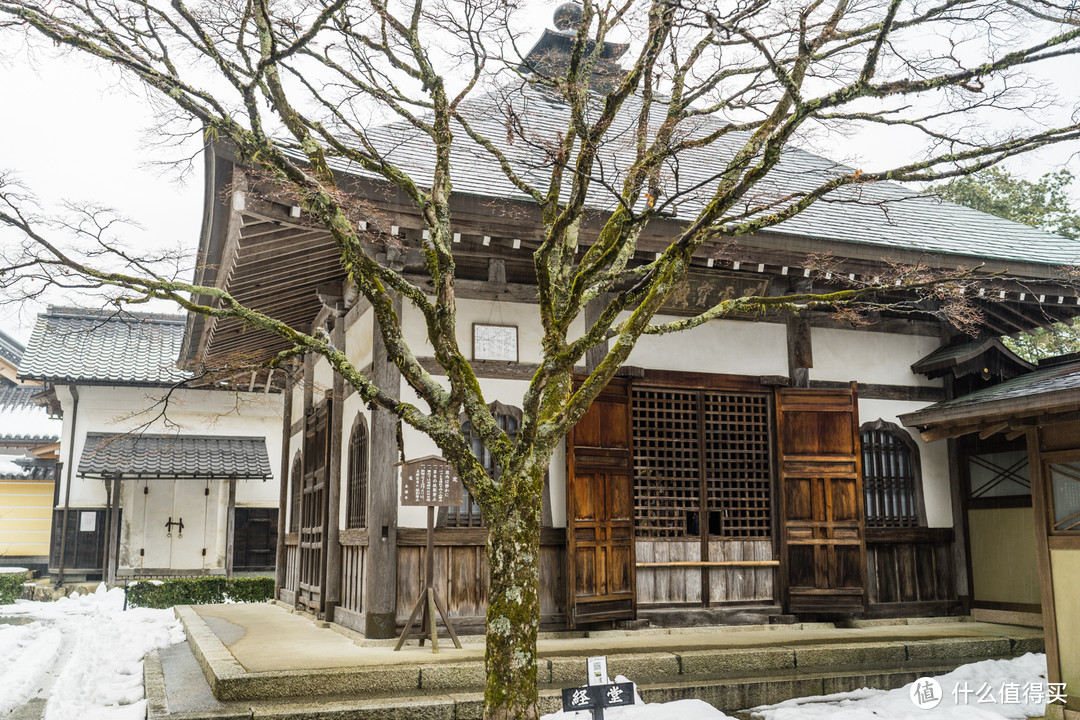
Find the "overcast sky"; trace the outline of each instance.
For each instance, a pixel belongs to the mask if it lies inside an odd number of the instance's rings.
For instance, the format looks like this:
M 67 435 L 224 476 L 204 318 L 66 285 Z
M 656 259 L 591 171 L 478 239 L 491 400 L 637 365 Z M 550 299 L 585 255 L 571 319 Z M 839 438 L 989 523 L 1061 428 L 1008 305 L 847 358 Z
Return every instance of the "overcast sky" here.
M 7 42 L 0 52 L 0 169 L 16 170 L 21 178 L 47 205 L 62 201 L 95 202 L 114 208 L 141 225 L 143 230 L 129 232 L 129 240 L 157 245 L 196 247 L 202 210 L 202 164 L 197 158 L 193 172 L 182 183 L 175 172 L 147 166 L 148 161 L 197 152 L 198 147 L 164 150 L 148 146 L 146 132 L 154 123 L 142 91 L 121 85 L 115 70 L 95 67 L 81 56 L 60 56 L 52 50 L 28 52 Z M 906 148 L 874 137 L 837 139 L 816 149 L 844 162 L 864 158 L 868 167 L 906 161 Z M 1080 162 L 1072 156 L 1079 148 L 1057 147 L 1008 165 L 1011 171 L 1033 178 L 1066 162 L 1080 176 Z M 0 327 L 25 342 L 35 314 L 44 308 L 38 305 L 21 309 L 0 308 Z M 1052 80 L 1074 77 L 1072 71 L 1061 69 Z M 546 3 L 536 15 L 546 19 L 551 5 Z M 1068 83 L 1066 92 L 1076 98 L 1075 83 Z M 537 36 L 545 24 L 537 22 Z M 531 38 L 521 45 L 531 46 Z

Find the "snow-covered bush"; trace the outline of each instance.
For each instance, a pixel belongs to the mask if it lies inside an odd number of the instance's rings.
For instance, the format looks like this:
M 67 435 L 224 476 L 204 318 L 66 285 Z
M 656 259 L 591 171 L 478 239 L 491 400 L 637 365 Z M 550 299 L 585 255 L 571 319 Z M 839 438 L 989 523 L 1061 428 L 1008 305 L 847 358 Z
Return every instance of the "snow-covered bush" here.
M 25 571 L 19 572 L 0 572 L 0 605 L 13 603 L 20 595 L 22 586 L 25 581 L 27 576 Z
M 131 584 L 127 589 L 127 597 L 129 606 L 164 609 L 177 605 L 210 604 L 228 602 L 262 602 L 273 598 L 274 579 L 269 577 L 252 577 L 228 578 L 216 577 L 179 578 L 162 581 L 144 581 Z

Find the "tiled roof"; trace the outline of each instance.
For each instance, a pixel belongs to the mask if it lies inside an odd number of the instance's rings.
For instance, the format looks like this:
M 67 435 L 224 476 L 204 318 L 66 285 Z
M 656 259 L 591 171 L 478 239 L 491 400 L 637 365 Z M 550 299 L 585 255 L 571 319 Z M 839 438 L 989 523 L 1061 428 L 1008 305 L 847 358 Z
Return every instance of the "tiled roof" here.
M 985 338 L 941 347 L 923 358 L 915 362 L 911 367 L 913 373 L 922 374 L 930 374 L 935 377 L 942 375 L 941 370 L 954 367 L 974 359 L 987 352 L 996 351 L 1011 362 L 1028 370 L 1034 369 L 1034 365 L 1022 359 L 1012 351 L 998 338 Z
M 1041 368 L 998 384 L 984 388 L 957 398 L 932 405 L 912 413 L 901 416 L 902 422 L 908 426 L 924 426 L 962 417 L 974 417 L 992 412 L 995 405 L 1003 404 L 1022 399 L 1031 407 L 1040 407 L 1059 400 L 1064 402 L 1070 400 L 1061 393 L 1080 390 L 1080 364 Z
M 176 367 L 185 327 L 185 316 L 109 311 L 62 307 L 50 307 L 48 311 L 39 315 L 19 370 L 19 376 L 27 379 L 98 384 L 164 385 L 177 383 L 191 376 Z
M 0 444 L 15 444 L 24 445 L 53 443 L 59 439 L 62 423 L 60 419 L 49 418 L 48 409 L 34 403 L 31 396 L 41 391 L 41 387 L 21 386 L 12 385 L 0 387 Z
M 98 477 L 197 478 L 269 479 L 272 475 L 264 437 L 229 437 L 180 435 L 88 433 L 78 467 L 79 477 Z
M 932 197 L 923 196 L 897 184 L 881 182 L 844 188 L 835 192 L 770 231 L 798 236 L 872 246 L 887 254 L 891 249 L 1053 265 L 1080 263 L 1080 241 L 1071 240 Z M 523 179 L 542 187 L 551 170 L 552 149 L 567 126 L 568 105 L 544 89 L 529 86 L 501 89 L 463 104 L 461 111 L 473 128 L 502 149 L 513 168 Z M 732 132 L 709 146 L 681 153 L 677 165 L 663 169 L 668 194 L 686 193 L 678 208 L 678 218 L 690 219 L 700 212 L 716 185 L 715 173 L 747 142 L 747 132 Z M 451 162 L 454 192 L 496 198 L 529 199 L 509 181 L 491 156 L 472 142 L 461 127 L 457 127 Z M 824 180 L 853 170 L 812 153 L 788 147 L 778 165 L 746 201 L 754 205 L 818 187 Z M 431 139 L 412 125 L 397 123 L 369 129 L 370 140 L 394 163 L 422 185 L 429 185 L 434 171 Z M 600 149 L 599 160 L 607 174 L 604 185 L 619 185 L 613 178 L 631 163 L 634 151 L 633 134 L 641 107 L 640 97 L 630 97 L 614 122 L 605 145 Z M 725 125 L 719 117 L 703 116 L 683 126 L 691 137 L 700 137 Z M 614 201 L 600 183 L 593 183 L 588 205 L 601 210 L 614 208 Z M 355 175 L 377 177 L 342 158 L 331 158 L 333 169 Z M 662 122 L 666 107 L 658 103 L 651 109 L 650 126 L 655 129 Z M 508 129 L 520 123 L 524 132 L 508 140 Z
M 25 348 L 22 344 L 6 333 L 0 330 L 0 357 L 17 366 L 21 360 Z

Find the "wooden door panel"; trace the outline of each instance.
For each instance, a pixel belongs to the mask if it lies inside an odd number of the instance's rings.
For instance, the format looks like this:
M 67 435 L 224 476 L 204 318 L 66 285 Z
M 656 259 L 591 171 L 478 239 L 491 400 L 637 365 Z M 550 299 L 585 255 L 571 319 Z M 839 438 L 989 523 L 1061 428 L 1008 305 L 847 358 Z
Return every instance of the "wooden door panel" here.
M 633 488 L 631 473 L 632 464 L 628 381 L 617 379 L 607 387 L 567 438 L 568 483 L 567 510 L 569 577 L 573 579 L 568 585 L 568 615 L 571 628 L 581 623 L 634 617 L 636 610 L 634 587 Z
M 777 411 L 782 507 L 781 516 L 784 521 L 784 554 L 788 580 L 786 602 L 789 612 L 836 613 L 847 614 L 864 612 L 866 605 L 864 520 L 858 430 L 857 397 L 853 383 L 851 390 L 834 391 L 781 389 L 777 393 Z

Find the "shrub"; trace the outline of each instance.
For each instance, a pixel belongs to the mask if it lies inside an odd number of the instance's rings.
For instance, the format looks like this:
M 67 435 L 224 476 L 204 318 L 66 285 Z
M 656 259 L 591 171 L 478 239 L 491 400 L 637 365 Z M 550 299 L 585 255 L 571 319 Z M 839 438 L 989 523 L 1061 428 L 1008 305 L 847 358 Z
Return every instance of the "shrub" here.
M 0 574 L 0 605 L 13 603 L 21 594 L 22 585 L 26 580 L 26 572 L 20 572 L 18 573 L 10 573 Z
M 194 578 L 178 578 L 161 581 L 140 581 L 127 587 L 127 602 L 132 607 L 139 607 L 163 609 L 178 605 L 214 604 L 230 601 L 239 602 L 261 602 L 273 598 L 274 579 L 270 577 L 251 577 L 229 578 L 214 576 Z

